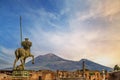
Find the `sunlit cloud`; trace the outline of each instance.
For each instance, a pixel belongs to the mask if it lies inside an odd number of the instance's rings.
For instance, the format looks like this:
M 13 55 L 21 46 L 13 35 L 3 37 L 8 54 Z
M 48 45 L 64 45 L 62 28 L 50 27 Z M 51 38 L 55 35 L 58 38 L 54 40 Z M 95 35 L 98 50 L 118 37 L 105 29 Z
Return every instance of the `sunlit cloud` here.
M 79 7 L 81 6 L 74 6 L 79 3 L 79 1 L 75 3 L 69 4 L 68 5 L 66 0 L 66 5 L 65 9 L 61 10 L 61 14 L 57 15 L 53 13 L 49 13 L 45 11 L 40 11 L 41 15 L 43 13 L 42 18 L 57 30 L 58 31 L 49 31 L 47 32 L 43 30 L 43 29 L 39 27 L 44 25 L 39 25 L 42 24 L 37 21 L 39 21 L 38 19 L 36 20 L 38 23 L 34 25 L 36 27 L 33 29 L 31 29 L 32 36 L 30 36 L 34 39 L 32 39 L 35 44 L 33 47 L 34 47 L 35 51 L 39 51 L 36 53 L 36 55 L 40 55 L 38 53 L 41 52 L 39 53 L 43 54 L 42 51 L 45 52 L 54 52 L 54 53 L 67 59 L 74 60 L 79 60 L 82 58 L 87 58 L 95 61 L 105 65 L 111 66 L 117 63 L 119 63 L 118 59 L 116 55 L 120 56 L 119 55 L 119 50 L 120 46 L 119 41 L 120 39 L 118 38 L 119 34 L 119 33 L 112 30 L 116 30 L 116 27 L 120 25 L 115 22 L 110 25 L 109 25 L 112 19 L 113 20 L 120 16 L 118 13 L 119 13 L 119 0 L 113 1 L 115 2 L 111 1 L 107 0 L 108 1 L 94 1 L 88 0 L 87 2 L 86 0 L 88 7 L 90 8 L 83 11 L 79 11 Z M 59 20 L 62 14 L 68 14 L 69 17 L 65 20 L 69 21 L 67 26 L 69 31 L 67 32 L 63 32 L 59 30 L 61 25 L 58 24 L 50 21 L 51 17 L 53 19 Z M 91 20 L 93 19 L 95 24 L 97 21 L 94 20 L 97 20 L 102 19 L 104 23 L 104 21 L 106 21 L 105 23 L 100 25 L 94 24 L 91 24 L 91 22 L 88 23 L 91 25 L 86 25 L 85 22 L 85 20 L 87 24 L 87 20 Z M 115 58 L 117 59 L 113 61 L 113 58 Z M 94 27 L 89 27 L 92 26 Z M 105 60 L 107 61 L 102 61 Z

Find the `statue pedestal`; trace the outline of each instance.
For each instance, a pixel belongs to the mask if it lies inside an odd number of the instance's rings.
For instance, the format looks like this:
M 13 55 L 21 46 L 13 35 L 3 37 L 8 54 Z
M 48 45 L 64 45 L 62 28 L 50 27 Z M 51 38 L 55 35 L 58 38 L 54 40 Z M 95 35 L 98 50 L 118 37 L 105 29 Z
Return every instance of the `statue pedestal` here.
M 29 80 L 30 76 L 29 71 L 25 70 L 21 70 L 17 71 L 19 70 L 14 70 L 12 73 L 12 80 Z

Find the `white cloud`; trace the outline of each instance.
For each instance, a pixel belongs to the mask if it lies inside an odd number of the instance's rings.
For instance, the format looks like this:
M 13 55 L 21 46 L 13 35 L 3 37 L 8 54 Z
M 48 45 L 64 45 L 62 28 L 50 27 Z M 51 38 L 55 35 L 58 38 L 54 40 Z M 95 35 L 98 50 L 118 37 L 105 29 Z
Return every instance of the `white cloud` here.
M 0 56 L 1 54 L 0 59 L 4 60 L 9 63 L 13 63 L 14 58 L 12 57 L 16 55 L 14 55 L 14 50 L 13 49 L 9 49 L 2 46 L 0 46 Z
M 112 66 L 115 64 L 119 63 L 118 57 L 119 55 L 119 50 L 120 46 L 119 41 L 120 40 L 119 35 L 120 35 L 119 28 L 120 28 L 118 23 L 116 21 L 120 20 L 117 18 L 120 17 L 119 12 L 119 0 L 114 1 L 114 2 L 111 0 L 105 0 L 107 1 L 102 0 L 100 1 L 96 0 L 94 1 L 90 0 L 86 0 L 87 3 L 85 4 L 89 6 L 89 8 L 82 11 L 79 8 L 82 6 L 79 6 L 79 1 L 74 3 L 66 1 L 66 6 L 63 10 L 62 9 L 60 14 L 52 13 L 53 12 L 48 12 L 44 10 L 40 10 L 36 11 L 35 10 L 31 11 L 34 13 L 28 15 L 32 15 L 33 24 L 33 28 L 28 28 L 28 30 L 31 33 L 30 38 L 33 43 L 32 51 L 35 56 L 37 56 L 41 54 L 45 54 L 49 52 L 51 53 L 52 52 L 62 57 L 73 60 L 80 60 L 80 59 L 85 57 L 89 59 L 93 60 L 97 62 L 105 65 Z M 66 20 L 68 20 L 68 22 L 67 26 L 63 25 L 61 28 L 61 25 L 59 23 L 62 16 L 63 15 L 67 15 L 68 16 Z M 54 30 L 45 31 L 43 28 L 45 27 L 48 28 L 48 23 L 51 27 L 52 26 L 56 29 Z M 99 20 L 100 19 L 104 21 L 107 20 L 107 22 L 103 24 L 99 25 L 95 20 Z M 86 25 L 88 19 L 92 20 L 95 19 L 93 22 L 97 24 L 88 23 L 91 25 Z M 60 30 L 65 28 L 67 27 L 68 31 L 66 32 Z M 59 21 L 58 22 L 52 21 L 51 22 L 51 18 L 53 20 Z M 113 58 L 115 58 L 114 60 L 113 62 Z M 102 60 L 106 60 L 106 62 L 104 61 Z M 112 18 L 112 22 L 111 20 Z M 92 25 L 92 29 L 91 27 Z

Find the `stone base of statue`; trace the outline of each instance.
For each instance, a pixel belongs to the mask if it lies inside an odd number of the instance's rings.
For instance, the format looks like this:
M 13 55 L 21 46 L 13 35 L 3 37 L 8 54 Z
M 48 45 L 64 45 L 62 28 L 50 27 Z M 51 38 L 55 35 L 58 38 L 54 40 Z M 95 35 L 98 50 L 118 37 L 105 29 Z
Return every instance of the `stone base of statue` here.
M 27 70 L 13 70 L 12 75 L 12 80 L 29 80 L 30 76 L 29 71 Z

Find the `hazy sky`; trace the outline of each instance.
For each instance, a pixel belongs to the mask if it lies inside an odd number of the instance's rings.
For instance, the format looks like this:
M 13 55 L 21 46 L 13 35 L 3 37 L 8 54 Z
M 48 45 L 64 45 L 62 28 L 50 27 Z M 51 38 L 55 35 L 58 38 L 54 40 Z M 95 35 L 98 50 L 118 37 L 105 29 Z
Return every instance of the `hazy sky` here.
M 0 0 L 0 59 L 13 63 L 14 58 L 15 60 L 14 52 L 16 48 L 20 47 L 20 33 L 19 22 L 19 18 L 20 14 L 22 16 L 22 20 L 23 38 L 28 37 L 33 43 L 33 45 L 31 49 L 32 52 L 35 56 L 42 55 L 49 53 L 53 53 L 61 57 L 66 59 L 78 61 L 82 58 L 85 58 L 101 64 L 104 65 L 112 67 L 116 64 L 120 64 L 120 0 Z

